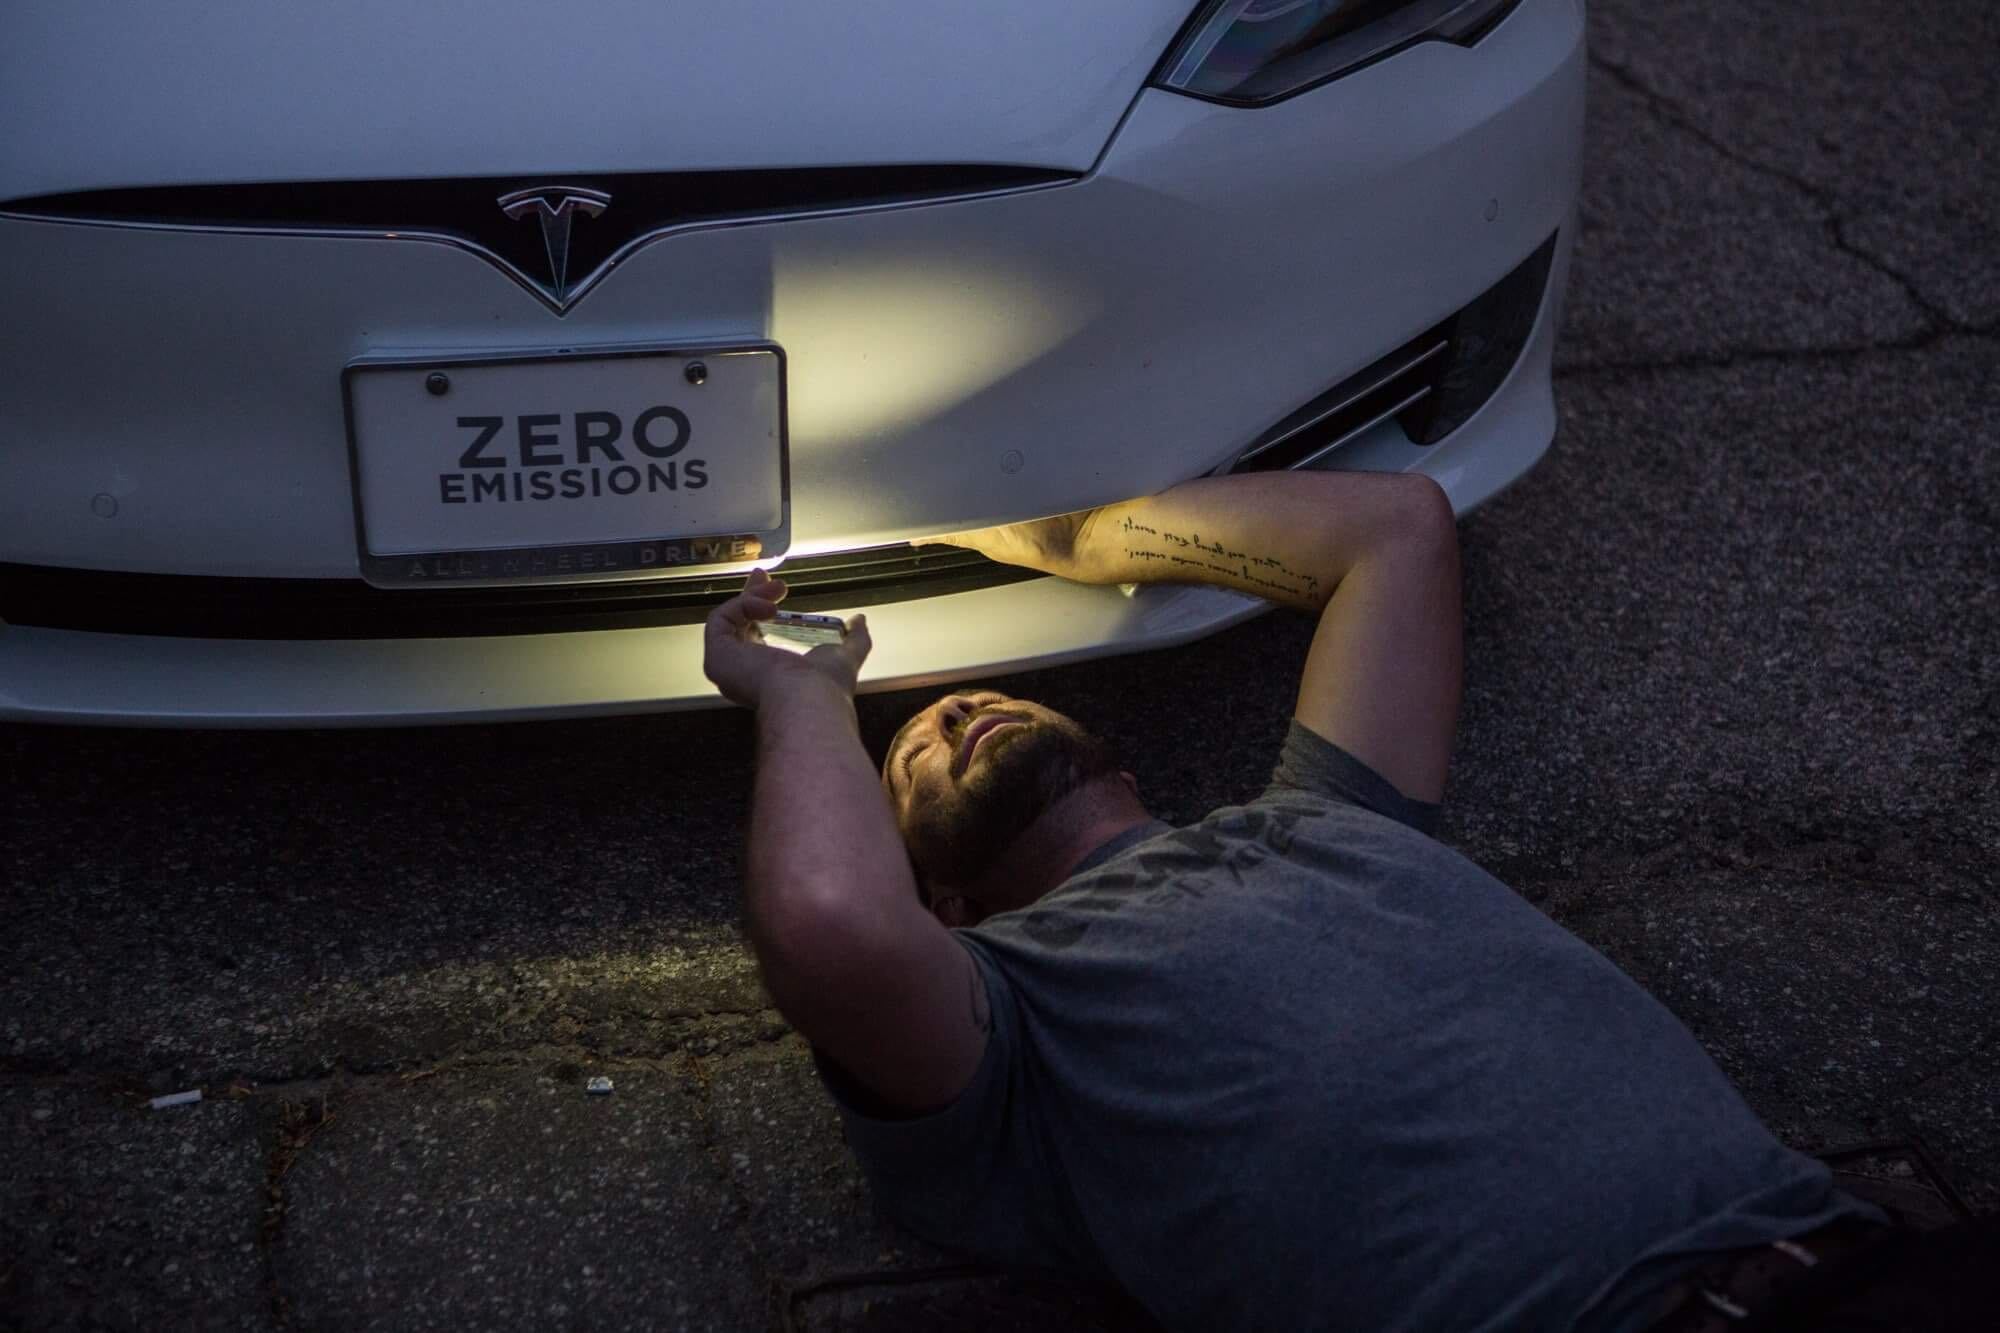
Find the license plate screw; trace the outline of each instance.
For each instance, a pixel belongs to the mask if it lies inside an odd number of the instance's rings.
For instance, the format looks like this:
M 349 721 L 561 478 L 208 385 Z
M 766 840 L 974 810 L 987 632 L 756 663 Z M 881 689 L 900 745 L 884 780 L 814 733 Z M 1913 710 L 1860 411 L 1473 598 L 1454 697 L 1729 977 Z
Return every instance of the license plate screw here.
M 684 376 L 689 384 L 697 386 L 704 384 L 708 374 L 705 364 L 699 360 L 688 363 L 684 371 Z
M 435 396 L 443 396 L 450 390 L 450 381 L 448 376 L 441 372 L 432 372 L 426 377 L 425 386 L 429 393 Z

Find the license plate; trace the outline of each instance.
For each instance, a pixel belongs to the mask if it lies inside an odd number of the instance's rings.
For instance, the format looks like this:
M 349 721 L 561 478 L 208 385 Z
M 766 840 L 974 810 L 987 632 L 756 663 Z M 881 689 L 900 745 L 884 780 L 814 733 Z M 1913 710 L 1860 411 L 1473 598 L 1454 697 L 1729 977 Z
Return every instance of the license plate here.
M 361 361 L 347 367 L 345 382 L 363 576 L 384 587 L 576 582 L 661 576 L 694 567 L 737 565 L 782 554 L 789 537 L 783 357 L 774 345 L 664 349 L 455 360 Z

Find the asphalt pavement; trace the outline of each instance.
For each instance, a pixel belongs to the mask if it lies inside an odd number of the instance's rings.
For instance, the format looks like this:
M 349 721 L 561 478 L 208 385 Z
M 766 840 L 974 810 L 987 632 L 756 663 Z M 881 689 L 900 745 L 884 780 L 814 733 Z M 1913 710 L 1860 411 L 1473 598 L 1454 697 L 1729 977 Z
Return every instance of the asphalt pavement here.
M 2000 144 L 2000 14 L 1978 0 L 1765 7 L 1596 0 L 1588 180 L 1556 387 L 1564 423 L 1547 463 L 1464 523 L 1469 685 L 1443 835 L 1622 966 L 1688 1023 L 1780 1136 L 1804 1148 L 1916 1135 L 1975 1208 L 2000 1210 L 2000 241 L 1990 167 Z M 963 1272 L 877 1218 L 801 1047 L 760 993 L 734 903 L 750 776 L 748 718 L 719 713 L 419 732 L 181 733 L 0 727 L 0 1133 L 0 1327 L 297 1328 L 480 1326 L 729 1329 L 1131 1329 L 1116 1297 L 1016 1275 Z M 1258 788 L 1280 738 L 1310 626 L 1276 614 L 1180 650 L 995 680 L 1107 733 L 1166 817 L 1188 819 Z M 861 714 L 877 746 L 925 696 L 869 696 Z M 153 1111 L 146 1098 L 199 1086 L 201 1102 Z

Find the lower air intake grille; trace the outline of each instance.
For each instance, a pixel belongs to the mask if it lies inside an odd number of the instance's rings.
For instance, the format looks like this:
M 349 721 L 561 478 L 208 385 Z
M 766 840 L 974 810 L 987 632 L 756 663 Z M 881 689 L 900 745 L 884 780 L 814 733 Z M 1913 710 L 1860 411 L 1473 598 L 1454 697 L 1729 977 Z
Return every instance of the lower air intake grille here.
M 1304 405 L 1259 437 L 1239 458 L 1232 471 L 1245 472 L 1300 468 L 1314 463 L 1386 419 L 1411 411 L 1434 393 L 1441 369 L 1451 349 L 1448 326 L 1441 326 L 1418 337 Z
M 741 576 L 660 582 L 479 589 L 380 590 L 358 580 L 235 578 L 125 573 L 0 564 L 0 622 L 57 629 L 204 638 L 315 640 L 509 635 L 692 624 L 741 588 Z M 898 545 L 788 560 L 779 571 L 791 588 L 786 608 L 805 611 L 851 608 L 975 589 L 1039 577 L 1031 571 L 993 563 L 974 552 L 946 546 L 913 547 Z
M 1553 234 L 1532 256 L 1460 311 L 1309 401 L 1267 430 L 1239 456 L 1231 471 L 1248 472 L 1301 468 L 1319 461 L 1382 422 L 1394 418 L 1414 445 L 1435 444 L 1470 419 L 1501 385 L 1524 349 L 1541 304 L 1558 239 Z

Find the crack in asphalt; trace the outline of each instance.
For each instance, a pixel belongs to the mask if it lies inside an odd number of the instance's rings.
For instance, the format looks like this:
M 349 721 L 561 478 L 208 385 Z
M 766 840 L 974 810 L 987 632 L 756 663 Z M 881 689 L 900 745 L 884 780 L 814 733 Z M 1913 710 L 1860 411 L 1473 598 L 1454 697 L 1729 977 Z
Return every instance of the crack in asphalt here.
M 1985 848 L 1951 832 L 1935 815 L 1893 825 L 1835 820 L 1806 823 L 1783 821 L 1705 828 L 1649 844 L 1616 849 L 1566 849 L 1479 860 L 1482 867 L 1569 930 L 1620 905 L 1596 892 L 1605 882 L 1655 882 L 1720 871 L 1815 872 L 1834 882 L 1849 880 L 1908 883 L 1914 867 L 1959 866 L 1986 859 Z M 1964 903 L 1976 909 L 1985 900 L 1976 894 Z
M 753 1229 L 754 1204 L 732 1167 L 716 1118 L 708 1060 L 689 1043 L 674 1061 L 665 1056 L 608 1058 L 585 1047 L 541 1043 L 504 1054 L 491 1051 L 448 1059 L 417 1070 L 358 1075 L 342 1067 L 326 1076 L 253 1084 L 241 1078 L 204 1086 L 204 1098 L 242 1103 L 254 1115 L 268 1118 L 258 1133 L 269 1136 L 256 1240 L 271 1327 L 282 1331 L 294 1326 L 290 1299 L 282 1282 L 280 1262 L 290 1204 L 286 1180 L 324 1129 L 369 1099 L 397 1092 L 422 1079 L 487 1070 L 528 1071 L 547 1068 L 552 1059 L 612 1072 L 641 1068 L 677 1076 L 692 1105 L 693 1119 L 704 1160 L 731 1207 L 731 1228 L 767 1301 L 770 1327 L 787 1329 L 796 1294 L 775 1268 Z M 141 1078 L 50 1072 L 38 1068 L 33 1081 L 84 1086 L 124 1105 L 138 1105 L 147 1095 Z M 789 1029 L 719 1049 L 726 1057 L 787 1035 Z M 0 1269 L 0 1292 L 14 1277 L 12 1269 Z M 0 1083 L 29 1076 L 0 1072 Z
M 669 1070 L 666 1060 L 654 1058 L 607 1059 L 584 1048 L 542 1044 L 500 1057 L 491 1052 L 440 1062 L 418 1070 L 356 1075 L 342 1068 L 327 1076 L 256 1083 L 238 1077 L 200 1085 L 205 1099 L 244 1103 L 253 1114 L 273 1116 L 255 1244 L 263 1271 L 268 1312 L 274 1329 L 292 1328 L 291 1303 L 281 1280 L 279 1262 L 290 1204 L 285 1181 L 321 1132 L 357 1104 L 437 1075 L 490 1069 L 525 1070 L 547 1067 L 551 1056 L 588 1060 L 593 1068 Z M 757 1248 L 749 1226 L 750 1202 L 720 1153 L 706 1071 L 692 1049 L 685 1050 L 681 1072 L 696 1107 L 703 1148 L 735 1210 L 734 1229 L 769 1291 L 777 1292 L 777 1278 Z M 59 1073 L 12 1074 L 0 1069 L 0 1083 L 31 1077 L 38 1084 L 54 1083 L 91 1089 L 119 1104 L 133 1107 L 147 1098 L 142 1079 L 131 1075 Z M 0 1292 L 14 1274 L 0 1271 Z
M 1755 364 L 1785 364 L 1844 363 L 1879 355 L 1929 351 L 1956 340 L 1985 341 L 2000 340 L 2000 329 L 1947 327 L 1927 330 L 1903 339 L 1868 343 L 1802 348 L 1746 348 L 1714 353 L 1693 353 L 1668 357 L 1572 362 L 1554 367 L 1551 377 L 1558 381 L 1583 378 L 1660 372 L 1725 370 Z
M 265 1196 L 260 1214 L 256 1244 L 264 1270 L 267 1304 L 274 1327 L 282 1330 L 291 1326 L 291 1306 L 279 1277 L 278 1246 L 283 1236 L 289 1201 L 284 1180 L 321 1129 L 335 1120 L 332 1088 L 321 1088 L 316 1116 L 309 1097 L 296 1103 L 286 1097 L 266 1098 L 246 1089 L 239 1100 L 276 1101 L 276 1126 L 266 1166 Z
M 1734 147 L 1695 122 L 1674 99 L 1650 86 L 1629 67 L 1592 52 L 1589 58 L 1590 65 L 1642 100 L 1661 121 L 1689 135 L 1732 162 L 1797 189 L 1823 210 L 1828 240 L 1835 250 L 1847 255 L 1896 284 L 1914 306 L 1931 321 L 1933 335 L 1941 330 L 1965 333 L 1984 333 L 1988 329 L 1958 320 L 1923 295 L 1914 280 L 1877 255 L 1849 239 L 1845 229 L 1850 220 L 1842 200 L 1828 188 Z
M 750 1225 L 754 1207 L 727 1158 L 716 1123 L 710 1074 L 700 1055 L 689 1048 L 682 1050 L 681 1075 L 695 1105 L 701 1147 L 720 1186 L 733 1207 L 730 1227 L 749 1263 L 758 1286 L 766 1295 L 770 1327 L 780 1327 L 786 1288 L 781 1275 L 769 1258 Z
M 1874 253 L 1848 238 L 1845 228 L 1852 219 L 1842 213 L 1828 217 L 1826 224 L 1829 238 L 1837 250 L 1850 256 L 1897 284 L 1909 300 L 1937 326 L 1949 331 L 1973 332 L 1975 327 L 1957 319 L 1922 294 L 1914 280 Z M 1831 201 L 1834 197 L 1830 193 L 1821 197 L 1823 201 Z
M 1945 1062 L 1935 1069 L 1908 1082 L 1897 1099 L 1898 1104 L 1906 1105 L 1915 1099 L 1921 1090 L 1928 1084 L 1964 1069 L 2000 1041 L 2000 1026 L 1987 1031 L 1971 1048 Z
M 377 1059 L 336 1048 L 330 1055 L 316 1055 L 289 1066 L 255 1068 L 232 1066 L 192 1073 L 184 1082 L 189 1087 L 248 1086 L 262 1095 L 288 1090 L 311 1095 L 336 1077 L 355 1084 L 372 1079 L 394 1079 L 446 1067 L 508 1067 L 538 1058 L 575 1057 L 608 1064 L 641 1065 L 649 1058 L 635 1051 L 610 1049 L 602 1043 L 538 1037 L 515 1041 L 479 1040 L 451 1049 L 420 1050 L 406 1044 L 405 1055 Z M 669 1053 L 708 1046 L 703 1055 L 729 1054 L 782 1040 L 792 1031 L 774 1007 L 715 1009 L 677 1018 L 675 1030 L 663 1040 L 644 1043 L 656 1052 Z M 17 1079 L 111 1088 L 142 1100 L 163 1090 L 151 1085 L 158 1077 L 120 1064 L 95 1068 L 44 1054 L 0 1054 L 0 1081 Z M 659 1021 L 639 1008 L 622 1007 L 599 1016 L 615 1025 L 621 1021 L 634 1027 Z

